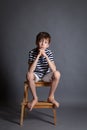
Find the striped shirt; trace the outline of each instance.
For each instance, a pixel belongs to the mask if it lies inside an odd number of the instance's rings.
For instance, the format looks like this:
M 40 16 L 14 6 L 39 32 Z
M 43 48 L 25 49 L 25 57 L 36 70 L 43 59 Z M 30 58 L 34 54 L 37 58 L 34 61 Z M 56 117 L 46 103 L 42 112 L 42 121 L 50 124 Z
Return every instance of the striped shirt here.
M 41 78 L 48 73 L 51 72 L 51 69 L 50 69 L 45 57 L 44 56 L 40 56 L 42 57 L 39 57 L 36 67 L 34 71 L 35 75 L 36 73 L 38 77 Z M 33 63 L 36 58 L 38 54 L 38 48 L 35 48 L 30 51 L 29 52 L 29 60 L 28 60 L 30 65 L 32 63 Z M 50 49 L 46 49 L 45 52 L 50 60 L 53 61 L 54 61 L 53 57 L 53 53 Z

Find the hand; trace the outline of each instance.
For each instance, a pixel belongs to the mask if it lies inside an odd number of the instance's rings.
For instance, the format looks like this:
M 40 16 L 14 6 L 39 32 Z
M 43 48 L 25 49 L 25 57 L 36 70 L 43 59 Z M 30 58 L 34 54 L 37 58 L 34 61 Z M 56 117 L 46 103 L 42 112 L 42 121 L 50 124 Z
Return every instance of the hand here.
M 40 48 L 39 51 L 38 56 L 40 57 L 42 54 Z
M 40 56 L 42 56 L 46 57 L 47 56 L 44 49 L 39 49 L 40 53 L 39 51 Z

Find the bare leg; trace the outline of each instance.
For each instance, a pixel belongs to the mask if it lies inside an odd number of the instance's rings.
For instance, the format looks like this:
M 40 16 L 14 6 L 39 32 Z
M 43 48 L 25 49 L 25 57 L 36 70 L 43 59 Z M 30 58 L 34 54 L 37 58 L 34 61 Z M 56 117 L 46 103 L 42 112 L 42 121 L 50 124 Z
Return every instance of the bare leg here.
M 56 89 L 58 85 L 60 77 L 60 73 L 57 71 L 56 70 L 53 74 L 52 86 L 51 87 L 49 94 L 48 101 L 53 103 L 56 107 L 59 107 L 59 103 L 55 100 L 54 95 Z
M 32 93 L 33 99 L 31 102 L 32 103 L 28 103 L 28 107 L 30 110 L 30 112 L 38 101 L 38 98 L 36 93 L 36 89 L 34 81 L 34 74 L 29 72 L 28 71 L 27 78 L 29 82 L 29 85 Z

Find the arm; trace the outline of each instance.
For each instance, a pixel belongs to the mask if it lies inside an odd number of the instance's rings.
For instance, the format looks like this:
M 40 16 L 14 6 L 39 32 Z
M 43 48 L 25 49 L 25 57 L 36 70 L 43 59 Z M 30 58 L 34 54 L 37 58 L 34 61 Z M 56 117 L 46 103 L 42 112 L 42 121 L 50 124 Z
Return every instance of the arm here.
M 52 72 L 56 71 L 56 66 L 53 60 L 52 62 L 47 55 L 46 58 L 46 59 L 48 63 L 50 68 L 52 71 Z
M 41 55 L 43 55 L 46 59 L 50 68 L 52 71 L 52 72 L 56 71 L 56 66 L 54 62 L 55 61 L 51 61 L 48 56 L 43 49 L 42 51 L 41 49 Z
M 39 53 L 33 63 L 29 64 L 28 72 L 29 71 L 30 72 L 34 72 L 35 69 L 39 58 L 41 55 L 41 53 Z

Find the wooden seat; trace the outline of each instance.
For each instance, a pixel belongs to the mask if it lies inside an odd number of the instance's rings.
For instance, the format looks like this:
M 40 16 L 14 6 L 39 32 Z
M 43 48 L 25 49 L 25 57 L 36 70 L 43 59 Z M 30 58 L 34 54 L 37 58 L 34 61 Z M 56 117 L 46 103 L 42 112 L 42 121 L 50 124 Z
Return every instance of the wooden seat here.
M 21 114 L 20 121 L 20 125 L 23 125 L 23 121 L 25 108 L 27 108 L 27 104 L 29 100 L 28 98 L 28 94 L 29 86 L 28 81 L 25 81 L 24 84 L 24 95 L 23 100 L 21 104 Z M 33 107 L 36 108 L 52 108 L 53 109 L 54 119 L 54 125 L 56 125 L 56 110 L 54 104 L 50 103 L 46 101 L 38 101 L 38 103 L 35 103 L 37 104 Z M 40 82 L 36 82 L 35 85 L 37 87 L 50 87 L 51 86 L 51 82 L 50 82 L 38 81 Z

